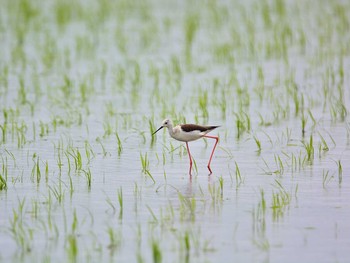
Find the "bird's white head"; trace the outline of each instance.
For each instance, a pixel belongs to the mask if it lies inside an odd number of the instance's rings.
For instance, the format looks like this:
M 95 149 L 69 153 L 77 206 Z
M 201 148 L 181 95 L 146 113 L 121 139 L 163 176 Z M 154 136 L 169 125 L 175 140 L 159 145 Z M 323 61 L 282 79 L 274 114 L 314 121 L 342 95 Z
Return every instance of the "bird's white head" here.
M 166 127 L 166 128 L 170 128 L 172 127 L 172 123 L 170 119 L 165 119 L 164 121 L 163 119 L 162 126 L 157 129 L 152 135 L 153 135 L 163 128 Z
M 163 119 L 162 126 L 163 127 L 167 127 L 167 128 L 172 126 L 172 123 L 170 119 L 165 119 L 164 121 Z

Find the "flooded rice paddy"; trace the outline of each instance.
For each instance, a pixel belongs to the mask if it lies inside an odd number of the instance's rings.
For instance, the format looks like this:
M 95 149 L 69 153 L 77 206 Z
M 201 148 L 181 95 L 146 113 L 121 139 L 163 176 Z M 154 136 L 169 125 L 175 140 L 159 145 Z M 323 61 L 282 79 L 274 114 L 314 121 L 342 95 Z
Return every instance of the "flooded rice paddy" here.
M 350 120 L 348 115 L 350 104 L 350 6 L 348 1 L 196 1 L 133 1 L 1 0 L 0 17 L 0 262 L 331 262 L 348 262 L 350 241 Z M 189 142 L 194 160 L 192 178 L 188 174 L 189 162 L 185 144 L 171 139 L 166 131 L 151 135 L 167 116 L 175 123 L 191 123 L 221 125 L 212 134 L 221 137 L 211 165 L 213 173 L 208 175 L 207 164 L 213 144 L 212 139 Z

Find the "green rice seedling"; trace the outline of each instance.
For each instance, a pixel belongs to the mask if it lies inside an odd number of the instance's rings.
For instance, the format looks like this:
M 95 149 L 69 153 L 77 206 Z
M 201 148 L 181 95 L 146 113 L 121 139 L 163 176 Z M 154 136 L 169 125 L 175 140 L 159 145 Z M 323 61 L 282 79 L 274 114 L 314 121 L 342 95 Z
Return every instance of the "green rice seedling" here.
M 106 138 L 113 134 L 113 128 L 110 122 L 108 121 L 110 120 L 105 120 L 103 125 L 104 129 L 104 133 L 103 138 Z
M 269 240 L 265 237 L 263 238 L 258 239 L 260 240 L 253 240 L 253 244 L 259 249 L 263 251 L 268 251 L 270 249 L 270 245 Z
M 253 137 L 258 149 L 257 150 L 258 153 L 262 152 L 261 151 L 261 141 L 255 136 L 253 136 Z
M 93 157 L 94 159 L 95 155 L 92 148 L 90 144 L 87 140 L 85 140 L 84 145 L 85 149 L 85 153 L 88 165 L 92 159 Z
M 248 114 L 242 111 L 239 114 L 235 113 L 234 114 L 236 118 L 236 125 L 237 135 L 237 139 L 239 139 L 244 132 L 249 132 L 251 128 L 251 123 L 250 118 Z
M 145 144 L 147 140 L 146 137 L 146 136 L 144 131 L 136 131 L 139 132 L 140 137 L 142 138 L 142 144 Z
M 23 146 L 27 143 L 26 136 L 27 126 L 23 120 L 22 123 L 20 125 L 17 123 L 13 123 L 13 129 L 12 134 L 17 136 L 17 146 L 19 149 L 24 147 Z
M 258 77 L 258 81 L 257 85 L 254 89 L 254 91 L 258 96 L 260 103 L 262 102 L 264 97 L 265 91 L 265 83 L 264 73 L 261 65 L 260 67 L 259 65 L 257 73 Z
M 33 137 L 33 141 L 36 141 L 36 126 L 34 122 L 32 124 Z
M 303 138 L 305 134 L 305 129 L 307 121 L 307 117 L 305 117 L 304 111 L 302 114 L 301 120 L 302 134 Z
M 192 157 L 193 165 L 193 169 L 196 175 L 197 173 L 198 175 L 198 167 L 195 159 Z
M 39 158 L 35 152 L 32 156 L 32 160 L 34 164 L 31 172 L 31 179 L 34 180 L 35 176 L 36 174 L 39 181 L 40 182 L 41 175 L 39 163 Z
M 226 119 L 227 105 L 226 94 L 225 96 L 226 92 L 223 90 L 225 89 L 222 89 L 222 93 L 221 98 L 219 105 L 222 119 L 224 120 Z
M 280 123 L 282 121 L 280 120 L 285 120 L 289 118 L 290 109 L 289 104 L 285 103 L 282 103 L 282 105 L 278 99 L 274 104 L 273 117 L 273 123 L 276 124 Z
M 321 154 L 321 150 L 323 152 L 325 152 L 329 151 L 329 148 L 327 143 L 323 136 L 322 136 L 320 132 L 318 132 L 319 136 L 321 140 L 321 143 L 319 145 L 319 154 Z
M 198 99 L 199 108 L 200 108 L 202 116 L 205 119 L 203 120 L 207 120 L 208 118 L 208 91 L 206 90 L 204 91 L 199 92 Z
M 185 262 L 188 263 L 189 263 L 190 252 L 191 248 L 190 240 L 190 236 L 188 231 L 186 231 L 184 235 L 183 239 L 185 250 Z
M 66 245 L 66 249 L 68 256 L 68 260 L 71 262 L 77 262 L 78 250 L 78 244 L 77 237 L 75 234 L 71 234 L 67 236 Z
M 6 181 L 5 177 L 3 177 L 0 173 L 0 191 L 7 190 L 7 179 Z
M 316 126 L 317 122 L 310 109 L 308 109 L 308 113 L 310 118 L 311 118 L 313 124 L 312 125 L 313 130 L 315 126 Z
M 90 93 L 92 93 L 93 89 L 88 83 L 92 83 L 93 81 L 93 80 L 90 74 L 89 78 L 91 79 L 87 80 L 87 79 L 82 82 L 79 84 L 79 88 L 80 96 L 82 100 L 82 103 L 86 103 L 87 100 Z
M 116 30 L 115 31 L 115 40 L 117 44 L 117 46 L 119 50 L 122 54 L 126 54 L 127 50 L 127 37 L 124 32 L 124 30 L 122 26 L 117 26 Z
M 52 193 L 60 205 L 62 203 L 64 199 L 64 195 L 65 193 L 62 188 L 62 184 L 63 183 L 59 182 L 58 186 L 54 186 L 54 187 L 49 186 L 50 193 Z
M 350 143 L 350 125 L 347 123 L 346 122 L 345 129 L 346 127 L 347 139 L 347 145 L 349 145 Z
M 113 202 L 107 194 L 106 195 L 106 200 L 107 204 L 111 207 L 112 211 L 113 216 L 115 214 L 117 210 Z M 108 210 L 107 208 L 106 213 L 108 213 L 109 209 Z
M 297 183 L 295 189 L 294 194 L 296 200 L 297 198 L 297 197 L 299 186 Z
M 155 153 L 155 156 L 157 160 L 157 164 L 159 164 L 159 160 L 160 161 L 158 153 Z
M 301 105 L 300 106 L 301 102 L 296 89 L 295 88 L 293 94 L 294 108 L 294 112 L 295 116 L 298 116 L 300 111 Z M 302 97 L 303 99 L 303 94 Z
M 20 77 L 19 81 L 20 85 L 20 87 L 18 91 L 18 97 L 17 95 L 19 102 L 19 103 L 23 105 L 27 103 L 27 92 L 25 86 L 23 77 Z
M 156 97 L 159 97 L 159 89 L 160 73 L 158 68 L 152 63 L 150 66 L 149 72 L 149 76 L 153 77 L 154 84 L 153 93 Z
M 171 58 L 171 63 L 172 75 L 175 76 L 176 76 L 177 80 L 180 80 L 181 79 L 183 74 L 182 71 L 179 59 L 177 56 L 173 55 Z
M 165 169 L 163 173 L 163 174 L 165 182 L 167 182 L 167 175 Z
M 3 89 L 3 93 L 6 94 L 7 94 L 8 90 L 8 79 L 9 71 L 9 67 L 10 66 L 7 65 L 3 66 L 3 71 L 1 73 L 0 78 L 0 82 L 1 86 Z
M 280 175 L 282 175 L 284 172 L 284 167 L 283 162 L 280 156 L 275 154 L 274 157 L 275 163 L 277 168 L 274 173 Z
M 118 156 L 120 157 L 121 154 L 123 149 L 122 143 L 120 138 L 117 132 L 116 135 L 118 147 Z
M 1 174 L 5 182 L 7 182 L 8 178 L 8 165 L 7 156 L 4 160 L 3 156 L 1 156 L 2 161 L 2 165 Z M 14 161 L 14 167 L 16 167 L 16 163 Z
M 148 157 L 146 152 L 145 155 L 142 155 L 141 151 L 140 154 L 140 158 L 142 167 L 142 171 L 145 175 L 146 173 L 149 169 L 149 162 Z
M 152 239 L 152 244 L 151 242 L 152 250 L 153 262 L 156 263 L 161 263 L 162 261 L 162 251 L 160 247 L 160 242 L 154 239 Z
M 101 139 L 98 137 L 96 138 L 96 142 L 98 142 L 101 146 L 104 158 L 105 157 L 107 156 L 107 152 L 103 144 L 102 143 Z
M 39 162 L 39 157 L 37 157 L 37 160 L 34 165 L 32 172 L 32 177 L 35 177 L 36 179 L 36 183 L 39 184 L 41 179 L 41 172 Z
M 344 103 L 338 103 L 338 108 L 340 109 L 338 109 L 340 117 L 340 119 L 343 123 L 345 121 L 348 114 L 348 110 L 345 105 Z
M 197 14 L 187 14 L 185 18 L 185 54 L 187 65 L 191 66 L 192 58 L 191 51 L 194 39 L 199 26 L 199 18 Z
M 339 186 L 341 186 L 343 178 L 343 170 L 341 162 L 341 160 L 339 160 L 337 161 L 338 171 L 338 182 Z
M 69 187 L 70 197 L 72 198 L 73 193 L 74 191 L 74 187 L 72 179 L 72 177 L 69 173 L 68 175 L 69 181 Z
M 141 253 L 139 248 L 138 251 L 136 253 L 137 263 L 144 263 L 145 261 L 143 256 L 142 255 L 142 251 Z
M 332 121 L 332 122 L 336 122 L 337 118 L 337 108 L 333 105 L 331 105 L 330 109 L 330 113 Z
M 137 183 L 138 182 L 134 182 L 134 195 L 135 199 L 141 200 L 142 196 L 142 187 L 139 187 Z
M 166 155 L 164 151 L 163 150 L 162 157 L 163 163 L 162 161 L 164 167 L 166 163 Z
M 235 169 L 236 167 L 235 171 L 236 185 L 236 190 L 243 182 L 243 176 L 242 178 L 241 173 L 238 165 L 236 161 L 235 162 Z
M 111 101 L 107 101 L 109 102 L 106 102 L 105 107 L 106 108 L 105 113 L 108 116 L 106 117 L 111 117 L 116 115 L 117 114 L 117 110 L 115 109 L 114 105 Z
M 299 158 L 297 158 L 297 156 L 293 153 L 292 152 L 291 159 L 291 171 L 293 172 L 300 171 L 301 165 L 298 161 L 299 159 L 300 161 L 300 154 L 302 153 L 299 153 Z
M 38 219 L 39 205 L 37 200 L 33 199 L 32 200 L 32 208 L 31 212 L 30 212 L 32 216 L 34 219 Z
M 122 188 L 121 186 L 118 190 L 118 200 L 120 209 L 119 212 L 119 219 L 121 220 L 123 217 L 123 193 Z
M 260 193 L 261 197 L 260 206 L 262 210 L 262 213 L 265 214 L 266 210 L 266 205 L 265 194 L 263 189 L 260 189 Z
M 234 56 L 232 51 L 233 49 L 231 43 L 224 43 L 222 44 L 216 45 L 214 46 L 213 55 L 214 55 L 217 62 L 221 63 L 225 63 L 234 64 L 235 60 L 235 56 Z
M 170 147 L 169 148 L 165 147 L 168 151 L 170 153 L 171 159 L 172 161 L 174 158 L 174 151 L 178 149 L 178 146 L 176 149 L 171 141 L 170 140 L 169 145 Z M 181 154 L 179 155 L 182 156 Z M 181 153 L 181 151 L 179 152 Z
M 314 150 L 313 141 L 313 137 L 311 134 L 310 137 L 309 142 L 307 142 L 303 141 L 302 143 L 306 151 L 307 155 L 307 161 L 312 164 L 314 157 Z
M 215 184 L 211 185 L 209 183 L 208 188 L 208 190 L 210 194 L 212 202 L 213 208 L 215 204 L 217 204 L 222 201 L 222 198 L 220 186 L 218 186 L 217 188 Z
M 157 183 L 156 182 L 154 178 L 150 172 L 149 170 L 146 170 L 145 174 L 152 180 L 153 184 Z
M 331 105 L 330 109 L 330 113 L 332 121 L 333 122 L 337 122 L 335 121 L 339 120 L 342 122 L 344 122 L 348 113 L 348 111 L 346 107 L 342 101 L 338 101 Z
M 88 168 L 87 172 L 86 170 L 82 170 L 84 173 L 87 181 L 87 185 L 89 190 L 91 189 L 91 186 L 92 176 L 90 168 Z
M 325 171 L 324 169 L 322 172 L 323 184 L 322 182 L 323 188 L 326 188 L 326 185 L 334 178 L 333 174 L 331 177 L 329 174 L 329 170 Z
M 140 95 L 141 79 L 140 74 L 141 76 L 141 72 L 139 64 L 135 62 L 134 71 L 134 76 L 131 76 L 131 86 L 132 84 L 131 93 L 131 99 L 132 105 L 137 105 L 139 101 Z
M 279 193 L 272 192 L 272 202 L 271 207 L 273 215 L 273 219 L 275 220 L 283 216 L 284 208 L 284 197 Z
M 240 113 L 245 113 L 241 115 L 243 116 L 244 114 L 247 115 L 244 111 L 244 110 L 248 111 L 250 103 L 250 91 L 249 93 L 247 84 L 244 84 L 244 86 L 242 86 L 238 83 L 236 87 L 236 90 L 238 102 L 238 109 Z
M 257 207 L 255 208 L 253 208 L 252 215 L 252 227 L 254 236 L 256 236 L 257 235 L 259 239 L 263 239 L 266 238 L 266 218 L 265 211 L 266 207 L 265 208 L 263 208 L 264 204 L 266 206 L 265 201 L 264 195 L 263 194 L 264 192 L 262 191 L 262 200 L 259 202 Z
M 5 121 L 2 126 L 1 124 L 0 127 L 2 134 L 1 140 L 2 144 L 5 144 L 6 142 L 7 124 Z
M 126 70 L 122 67 L 120 66 L 119 65 L 115 71 L 115 80 L 119 91 L 123 91 L 125 86 L 126 80 Z
M 61 176 L 62 171 L 63 161 L 62 163 L 61 153 L 62 152 L 58 151 L 58 155 L 57 156 L 58 160 L 57 161 L 57 165 L 59 169 L 59 173 Z M 68 159 L 69 159 L 67 155 L 66 154 L 67 158 Z
M 329 98 L 330 91 L 328 83 L 325 83 L 329 81 L 324 78 L 323 79 L 323 83 L 322 88 L 323 94 L 322 92 L 323 96 L 323 111 L 325 111 L 328 103 L 330 101 Z
M 112 254 L 118 249 L 121 247 L 122 243 L 122 235 L 121 231 L 115 231 L 112 227 L 108 227 L 107 230 L 107 232 L 109 239 L 108 249 L 110 250 Z
M 47 136 L 49 133 L 49 126 L 48 124 L 41 121 L 40 121 L 39 125 L 40 127 L 40 131 L 39 136 L 42 137 Z
M 232 151 L 229 149 L 219 146 L 221 150 L 222 150 L 227 154 L 226 158 L 231 159 L 229 160 L 233 159 L 234 156 L 233 155 Z
M 73 81 L 68 75 L 64 75 L 64 83 L 60 88 L 61 91 L 65 99 L 66 98 L 70 98 L 73 96 L 71 96 L 74 89 L 74 86 Z
M 82 169 L 82 157 L 78 148 L 71 148 L 67 150 L 67 154 L 73 157 L 75 165 L 75 171 L 81 171 Z
M 53 229 L 53 225 L 54 225 L 52 221 L 52 196 L 50 191 L 48 191 L 48 195 L 46 196 L 45 197 L 45 203 L 48 205 L 44 208 L 46 208 L 47 217 L 46 221 L 48 226 L 48 229 L 51 230 Z
M 154 121 L 151 117 L 148 122 L 149 124 L 149 126 L 150 134 L 153 135 L 153 134 L 156 130 L 156 125 L 155 127 Z M 157 137 L 156 136 L 151 136 L 151 146 L 153 146 L 155 142 Z
M 149 211 L 151 215 L 153 220 L 152 223 L 158 223 L 159 221 L 155 214 L 154 213 L 150 206 L 146 205 L 146 206 Z
M 77 227 L 78 229 L 79 224 L 77 216 L 76 209 L 74 209 L 73 216 L 73 218 L 71 228 L 71 233 L 74 234 L 77 232 Z
M 221 198 L 223 198 L 223 190 L 224 180 L 222 176 L 219 177 L 220 190 L 221 194 Z
M 238 138 L 240 138 L 241 134 L 244 129 L 244 123 L 241 119 L 237 118 L 236 121 L 237 137 Z
M 13 167 L 15 168 L 17 167 L 16 158 L 13 153 L 6 149 L 5 148 L 5 152 L 10 156 L 13 161 Z M 6 156 L 5 160 L 6 168 L 7 166 L 7 158 Z M 3 163 L 4 165 L 4 161 L 2 157 Z
M 283 216 L 285 210 L 288 205 L 289 207 L 291 200 L 291 194 L 287 192 L 280 182 L 277 180 L 275 180 L 276 185 L 274 185 L 278 190 L 278 192 L 273 191 L 272 196 L 272 203 L 271 207 L 273 215 L 273 219 L 276 220 Z
M 65 157 L 66 155 L 68 166 L 67 164 L 68 170 L 67 174 L 68 173 L 69 176 L 71 172 L 71 163 L 69 155 L 66 151 L 65 153 Z
M 291 140 L 292 131 L 293 130 L 287 127 L 285 130 L 285 131 L 286 132 L 282 131 L 282 139 L 286 139 L 285 140 L 288 146 Z
M 196 214 L 196 210 L 197 206 L 196 203 L 196 199 L 193 197 L 187 197 L 178 192 L 178 198 L 180 202 L 180 219 L 182 220 L 186 220 L 190 219 L 193 222 L 195 222 Z M 215 193 L 213 197 L 213 194 L 212 197 L 215 201 Z M 209 184 L 209 188 L 211 189 L 210 186 Z M 213 193 L 215 191 L 214 189 Z
M 12 210 L 13 214 L 12 218 L 9 219 L 9 225 L 10 223 L 9 229 L 8 229 L 12 237 L 22 252 L 26 252 L 26 253 L 30 252 L 32 248 L 33 238 L 33 229 L 25 224 L 25 213 L 27 212 L 25 209 L 25 198 L 21 199 L 23 200 L 18 199 L 18 209 L 16 210 L 15 208 Z

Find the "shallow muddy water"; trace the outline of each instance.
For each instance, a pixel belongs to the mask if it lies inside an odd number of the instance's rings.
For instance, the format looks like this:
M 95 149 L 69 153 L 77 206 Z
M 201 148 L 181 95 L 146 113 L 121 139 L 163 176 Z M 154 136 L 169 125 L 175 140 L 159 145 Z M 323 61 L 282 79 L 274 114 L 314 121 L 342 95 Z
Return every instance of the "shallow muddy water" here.
M 280 1 L 165 1 L 53 1 L 43 4 L 39 1 L 2 1 L 0 28 L 0 180 L 0 262 L 7 262 L 276 262 L 349 262 L 350 230 L 350 180 L 350 123 L 348 114 L 350 105 L 349 4 L 339 1 Z M 192 176 L 188 175 L 189 162 L 185 144 L 173 140 L 165 129 L 151 136 L 167 116 L 177 123 L 192 123 L 221 125 L 210 134 L 220 137 L 211 166 L 213 173 L 208 176 L 207 163 L 215 141 L 208 139 L 189 143 L 194 162 Z

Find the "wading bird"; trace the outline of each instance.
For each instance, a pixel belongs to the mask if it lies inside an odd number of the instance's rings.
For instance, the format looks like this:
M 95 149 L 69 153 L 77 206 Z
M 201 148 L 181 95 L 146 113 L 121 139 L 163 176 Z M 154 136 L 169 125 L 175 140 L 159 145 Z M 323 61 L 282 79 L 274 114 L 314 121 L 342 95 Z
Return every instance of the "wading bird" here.
M 215 139 L 216 141 L 211 154 L 207 167 L 211 175 L 212 171 L 210 167 L 211 162 L 214 152 L 219 140 L 218 136 L 210 136 L 206 134 L 210 132 L 220 126 L 204 126 L 193 124 L 186 124 L 176 125 L 174 128 L 172 121 L 166 118 L 163 122 L 161 127 L 155 131 L 152 135 L 153 135 L 163 128 L 165 127 L 168 128 L 169 134 L 171 137 L 179 141 L 186 142 L 187 151 L 188 153 L 190 162 L 189 175 L 191 175 L 192 163 L 192 158 L 189 149 L 188 142 L 196 140 L 204 137 L 207 138 Z

